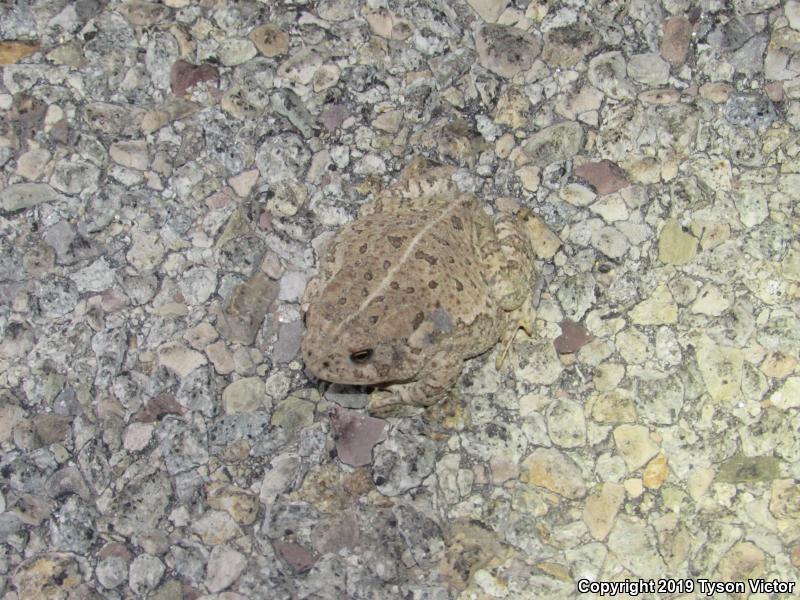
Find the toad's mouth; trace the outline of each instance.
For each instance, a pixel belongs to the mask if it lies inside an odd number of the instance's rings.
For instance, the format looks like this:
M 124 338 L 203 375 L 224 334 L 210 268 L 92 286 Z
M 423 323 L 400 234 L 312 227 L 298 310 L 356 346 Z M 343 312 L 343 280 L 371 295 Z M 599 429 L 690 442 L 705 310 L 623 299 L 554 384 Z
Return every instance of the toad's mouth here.
M 400 378 L 378 379 L 379 380 L 359 377 L 350 377 L 342 376 L 330 377 L 322 375 L 315 375 L 317 378 L 330 384 L 334 384 L 342 386 L 347 386 L 374 389 L 383 389 L 395 385 L 400 385 L 412 383 L 418 378 L 416 373 L 405 377 Z

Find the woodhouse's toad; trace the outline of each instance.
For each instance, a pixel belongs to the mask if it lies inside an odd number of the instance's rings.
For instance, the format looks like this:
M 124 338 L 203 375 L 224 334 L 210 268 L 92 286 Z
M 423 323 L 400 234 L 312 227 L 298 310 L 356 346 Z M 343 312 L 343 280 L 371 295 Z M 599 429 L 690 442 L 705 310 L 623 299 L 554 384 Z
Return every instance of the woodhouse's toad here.
M 418 157 L 404 171 L 399 182 L 384 192 L 330 242 L 320 260 L 319 275 L 309 283 L 304 299 L 306 329 L 301 348 L 307 368 L 320 379 L 343 384 L 376 385 L 382 388 L 372 396 L 369 408 L 373 413 L 390 414 L 400 405 L 428 406 L 440 400 L 455 382 L 466 359 L 489 350 L 505 334 L 509 340 L 521 325 L 530 332 L 530 283 L 533 276 L 532 249 L 523 217 L 502 214 L 493 222 L 473 195 L 461 193 L 452 181 L 453 167 L 433 166 Z

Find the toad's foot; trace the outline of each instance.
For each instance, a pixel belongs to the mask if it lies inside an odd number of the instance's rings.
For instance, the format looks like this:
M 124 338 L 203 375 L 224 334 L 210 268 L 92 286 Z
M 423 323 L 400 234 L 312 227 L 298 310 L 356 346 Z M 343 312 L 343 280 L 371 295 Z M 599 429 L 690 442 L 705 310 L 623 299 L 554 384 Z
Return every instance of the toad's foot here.
M 376 416 L 404 416 L 418 413 L 418 408 L 431 406 L 444 398 L 455 383 L 463 367 L 463 360 L 460 356 L 451 354 L 447 350 L 436 354 L 416 381 L 388 385 L 384 388 L 376 390 L 370 395 L 370 400 L 367 407 L 369 412 Z
M 529 337 L 533 335 L 533 324 L 536 316 L 536 312 L 529 297 L 519 308 L 511 312 L 510 317 L 509 325 L 501 338 L 502 351 L 498 355 L 495 362 L 496 369 L 500 369 L 509 351 L 519 329 L 523 329 Z

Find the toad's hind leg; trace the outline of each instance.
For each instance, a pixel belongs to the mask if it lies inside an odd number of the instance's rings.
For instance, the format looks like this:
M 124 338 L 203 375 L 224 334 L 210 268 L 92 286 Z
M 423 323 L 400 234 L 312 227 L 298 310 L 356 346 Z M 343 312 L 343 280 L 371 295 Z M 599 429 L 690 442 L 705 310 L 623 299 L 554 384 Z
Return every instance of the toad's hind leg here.
M 496 368 L 500 367 L 507 354 L 517 332 L 521 328 L 530 336 L 532 332 L 535 310 L 532 304 L 532 282 L 534 275 L 533 261 L 534 255 L 527 227 L 527 221 L 532 213 L 524 207 L 517 215 L 502 213 L 496 217 L 494 224 L 495 241 L 489 240 L 485 248 L 485 263 L 494 295 L 500 307 L 511 314 L 508 327 L 502 334 L 500 340 L 502 348 L 496 360 Z
M 511 312 L 510 318 L 508 326 L 503 332 L 500 341 L 502 350 L 497 356 L 495 362 L 496 369 L 500 369 L 519 329 L 523 329 L 529 337 L 533 335 L 533 324 L 535 319 L 536 311 L 533 307 L 532 300 L 530 295 L 524 299 L 522 306 Z
M 494 260 L 490 257 L 487 262 L 494 294 L 501 308 L 506 311 L 512 311 L 522 306 L 526 298 L 530 298 L 534 256 L 526 225 L 530 213 L 529 209 L 523 209 L 516 215 L 502 213 L 495 218 L 494 227 L 497 243 L 497 248 Z

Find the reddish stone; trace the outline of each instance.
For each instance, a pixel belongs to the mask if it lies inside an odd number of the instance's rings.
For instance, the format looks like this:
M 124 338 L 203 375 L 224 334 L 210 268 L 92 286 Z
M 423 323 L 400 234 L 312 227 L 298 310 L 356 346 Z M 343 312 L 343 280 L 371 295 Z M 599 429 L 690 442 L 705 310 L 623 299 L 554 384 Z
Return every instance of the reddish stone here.
M 336 447 L 338 456 L 341 461 L 352 466 L 360 466 L 369 464 L 372 458 L 371 453 L 374 446 L 385 438 L 385 421 L 365 415 L 355 411 L 338 407 L 334 407 L 329 414 L 336 437 Z
M 101 294 L 101 305 L 104 311 L 109 312 L 116 312 L 126 307 L 128 303 L 128 297 L 121 291 L 114 288 L 110 288 Z
M 630 184 L 624 172 L 619 166 L 612 162 L 604 159 L 598 162 L 586 163 L 575 168 L 574 172 L 576 176 L 582 179 L 591 185 L 597 192 L 601 196 L 615 192 L 630 185 Z
M 144 408 L 139 411 L 135 416 L 135 420 L 139 422 L 153 422 L 157 420 L 165 414 L 175 414 L 182 415 L 187 411 L 175 398 L 173 394 L 169 393 L 163 393 L 148 400 Z
M 220 209 L 231 203 L 234 199 L 230 189 L 226 187 L 212 194 L 206 198 L 206 205 L 212 210 Z
M 111 556 L 116 556 L 126 561 L 130 561 L 132 558 L 132 554 L 127 547 L 122 544 L 115 542 L 109 542 L 99 551 L 97 556 L 101 560 Z
M 784 87 L 782 81 L 773 81 L 765 85 L 765 91 L 767 96 L 774 102 L 780 102 L 784 100 Z
M 664 59 L 674 66 L 682 65 L 686 60 L 692 35 L 692 25 L 688 18 L 684 16 L 677 16 L 666 19 L 662 25 L 664 34 L 661 45 L 661 54 Z
M 176 96 L 183 96 L 189 88 L 201 82 L 208 81 L 214 81 L 219 79 L 219 73 L 216 67 L 207 63 L 200 65 L 195 65 L 179 58 L 172 66 L 170 74 L 171 87 L 173 92 Z
M 319 121 L 328 132 L 332 133 L 338 129 L 350 115 L 350 113 L 346 106 L 341 104 L 334 104 L 325 108 L 321 113 L 318 119 Z
M 258 221 L 258 225 L 261 230 L 268 231 L 272 231 L 272 219 L 271 215 L 267 211 L 263 211 L 260 215 Z
M 562 334 L 554 340 L 554 347 L 559 354 L 564 354 L 573 353 L 589 342 L 592 338 L 588 331 L 582 326 L 568 319 L 560 323 Z
M 307 572 L 312 568 L 316 561 L 316 558 L 312 552 L 297 542 L 291 541 L 283 541 L 279 540 L 274 543 L 275 549 L 281 557 L 292 569 L 295 573 L 300 574 Z

